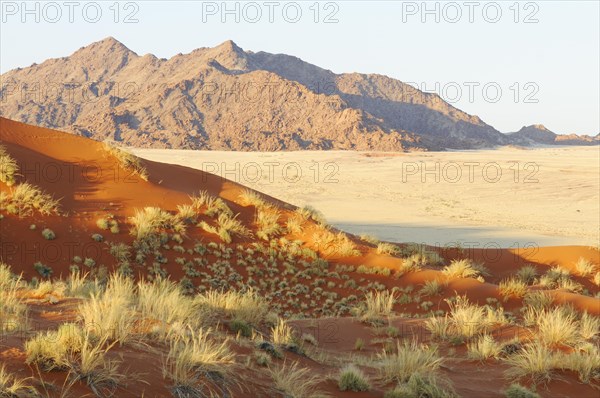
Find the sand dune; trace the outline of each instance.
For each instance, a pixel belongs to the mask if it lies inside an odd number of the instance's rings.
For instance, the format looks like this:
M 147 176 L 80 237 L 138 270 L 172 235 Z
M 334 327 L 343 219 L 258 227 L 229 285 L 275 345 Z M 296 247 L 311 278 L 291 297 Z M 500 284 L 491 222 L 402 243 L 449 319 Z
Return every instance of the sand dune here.
M 573 165 L 552 170 L 565 185 L 559 196 L 575 202 L 552 206 L 554 182 L 515 190 L 512 200 L 493 208 L 493 202 L 508 195 L 510 184 L 498 183 L 505 190 L 495 197 L 484 183 L 451 188 L 438 183 L 432 193 L 428 184 L 404 186 L 398 183 L 399 159 L 448 159 L 452 154 L 383 156 L 379 154 L 311 153 L 307 162 L 329 156 L 339 163 L 339 183 L 286 185 L 274 192 L 279 180 L 256 182 L 265 194 L 246 190 L 244 185 L 195 168 L 187 152 L 179 165 L 132 158 L 89 139 L 0 118 L 3 166 L 14 160 L 18 173 L 2 169 L 0 220 L 0 288 L 0 357 L 5 369 L 51 397 L 62 396 L 66 384 L 72 396 L 167 397 L 178 391 L 192 391 L 198 396 L 210 386 L 222 397 L 286 397 L 299 382 L 315 378 L 308 392 L 321 391 L 340 397 L 380 397 L 398 386 L 405 388 L 406 380 L 385 378 L 383 356 L 394 355 L 402 339 L 415 339 L 434 350 L 442 365 L 425 369 L 448 390 L 465 397 L 499 397 L 514 380 L 531 388 L 530 376 L 507 378 L 504 372 L 514 368 L 509 359 L 533 345 L 541 331 L 542 312 L 532 326 L 524 320 L 536 292 L 545 291 L 542 306 L 550 313 L 561 304 L 569 306 L 554 315 L 573 323 L 575 338 L 551 342 L 547 349 L 555 356 L 550 380 L 536 389 L 544 397 L 597 397 L 597 370 L 594 364 L 588 379 L 560 355 L 568 354 L 580 361 L 597 361 L 600 266 L 599 248 L 581 245 L 469 248 L 464 246 L 440 247 L 400 244 L 395 247 L 342 232 L 320 220 L 318 214 L 285 202 L 308 203 L 322 207 L 337 223 L 382 223 L 403 213 L 405 221 L 452 219 L 453 212 L 489 223 L 495 216 L 510 227 L 535 225 L 539 234 L 552 222 L 542 223 L 542 213 L 556 224 L 557 236 L 583 239 L 592 236 L 595 188 L 578 165 L 588 165 L 594 154 L 581 151 Z M 54 371 L 46 371 L 47 362 L 31 355 L 30 341 L 41 331 L 55 330 L 66 321 L 90 330 L 85 344 L 97 344 L 123 375 L 104 385 L 100 395 L 95 375 L 109 367 L 104 360 L 91 372 L 83 372 L 83 348 L 73 349 Z M 213 368 L 200 361 L 187 369 L 185 390 L 167 365 L 188 358 L 177 351 L 191 346 L 192 330 L 211 330 L 201 347 L 223 346 L 227 356 Z M 426 319 L 455 319 L 454 307 L 463 299 L 471 311 L 484 311 L 487 317 L 482 330 L 473 336 L 458 331 L 461 323 L 456 321 L 445 337 L 432 334 Z M 342 390 L 338 383 L 340 368 L 354 361 L 371 381 L 368 391 L 357 393 Z M 484 333 L 492 336 L 503 351 L 492 358 L 476 360 L 469 357 L 469 344 Z M 92 313 L 108 324 L 109 315 L 124 317 L 114 330 L 128 335 L 120 340 L 112 328 L 91 327 L 82 310 L 96 299 L 109 304 Z M 16 195 L 26 182 L 59 200 L 59 207 L 48 211 L 33 197 Z M 293 362 L 305 372 L 293 383 L 275 385 L 278 369 L 288 375 Z M 74 294 L 73 275 L 83 275 L 95 291 L 93 301 L 84 293 Z M 217 297 L 228 292 L 251 302 L 222 304 L 209 300 L 209 293 Z M 105 291 L 111 273 L 116 272 L 128 289 Z M 484 154 L 489 159 L 515 159 L 517 152 L 499 150 Z M 367 303 L 368 296 L 393 299 L 383 311 Z M 257 154 L 264 163 L 282 156 L 301 162 L 298 154 Z M 583 232 L 577 235 L 569 210 L 580 210 Z M 525 200 L 539 208 L 531 222 L 524 216 Z M 157 294 L 143 303 L 140 292 L 151 285 Z M 502 287 L 511 278 L 521 278 L 514 293 Z M 465 159 L 481 159 L 482 153 L 465 153 Z M 424 284 L 435 281 L 438 287 L 426 293 Z M 382 177 L 368 176 L 378 163 Z M 501 211 L 514 208 L 514 216 L 502 218 Z M 207 162 L 208 154 L 196 151 L 194 155 Z M 557 148 L 543 156 L 562 156 Z M 583 333 L 584 317 L 593 325 Z M 10 278 L 7 269 L 21 276 L 22 280 Z M 408 233 L 396 240 L 414 241 Z M 530 276 L 523 276 L 524 266 L 529 266 Z M 396 185 L 381 183 L 386 176 Z M 208 195 L 201 201 L 201 189 Z

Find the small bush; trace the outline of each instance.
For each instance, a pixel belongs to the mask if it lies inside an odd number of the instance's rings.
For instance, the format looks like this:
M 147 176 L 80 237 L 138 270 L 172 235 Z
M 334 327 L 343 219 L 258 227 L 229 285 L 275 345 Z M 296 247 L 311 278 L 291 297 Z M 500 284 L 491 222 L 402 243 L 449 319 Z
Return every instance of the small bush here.
M 378 243 L 377 244 L 377 254 L 382 254 L 395 255 L 399 253 L 400 252 L 400 248 L 398 246 L 391 243 L 384 242 L 380 242 Z
M 97 233 L 93 234 L 92 233 L 91 237 L 94 241 L 98 242 L 102 242 L 104 239 L 102 235 Z
M 527 292 L 527 286 L 524 282 L 519 279 L 513 278 L 499 282 L 499 292 L 506 300 L 511 297 L 515 298 L 519 298 L 524 297 Z
M 42 236 L 47 240 L 53 240 L 56 238 L 56 234 L 50 229 L 49 228 L 45 228 L 42 232 Z
M 35 397 L 39 396 L 35 388 L 27 384 L 26 379 L 18 379 L 13 375 L 6 371 L 4 363 L 0 367 L 0 397 L 12 398 L 29 397 Z
M 517 279 L 524 283 L 529 285 L 534 283 L 537 276 L 537 272 L 536 268 L 532 265 L 525 265 L 517 271 L 516 276 Z
M 469 357 L 476 359 L 484 360 L 491 358 L 497 358 L 500 354 L 502 350 L 501 345 L 497 343 L 491 335 L 486 334 L 481 336 L 475 341 L 468 344 Z
M 367 378 L 362 371 L 355 366 L 351 364 L 344 367 L 340 372 L 338 382 L 338 386 L 341 391 L 352 391 L 356 392 L 367 391 L 370 389 L 370 384 Z
M 315 398 L 324 395 L 316 388 L 322 379 L 320 377 L 312 376 L 310 374 L 310 370 L 306 368 L 299 368 L 297 362 L 295 362 L 290 366 L 284 365 L 278 369 L 269 369 L 271 376 L 273 379 L 275 388 L 283 392 L 285 396 L 303 398 Z
M 575 265 L 576 271 L 580 276 L 584 277 L 588 277 L 592 275 L 596 270 L 596 266 L 590 262 L 590 261 L 583 258 L 579 258 Z
M 33 268 L 43 277 L 48 278 L 52 275 L 53 271 L 52 268 L 38 261 L 39 262 L 34 263 Z
M 553 297 L 550 293 L 542 291 L 537 291 L 533 292 L 529 292 L 525 295 L 523 303 L 527 305 L 536 309 L 541 309 L 549 307 L 553 302 Z
M 258 192 L 246 189 L 239 195 L 242 205 L 247 206 L 253 206 L 259 208 L 267 206 L 267 204 L 263 198 Z
M 532 391 L 525 387 L 518 384 L 512 383 L 504 392 L 506 398 L 540 398 L 540 395 Z
M 230 322 L 229 327 L 231 331 L 242 336 L 243 337 L 251 337 L 253 329 L 251 325 L 250 325 L 246 322 L 242 320 L 239 320 L 235 319 Z
M 533 343 L 525 346 L 522 350 L 511 356 L 505 361 L 512 367 L 506 372 L 509 377 L 519 378 L 528 376 L 535 382 L 550 381 L 553 371 L 556 367 L 556 357 L 545 345 L 538 343 Z
M 420 292 L 421 295 L 428 296 L 432 296 L 441 294 L 442 290 L 442 285 L 436 280 L 430 280 L 425 282 L 425 283 L 419 292 Z
M 358 305 L 355 309 L 361 316 L 363 320 L 368 321 L 377 320 L 392 315 L 394 303 L 396 302 L 396 293 L 385 290 L 380 292 L 379 291 L 375 292 L 371 291 L 366 294 L 363 302 Z
M 447 266 L 442 269 L 442 272 L 446 275 L 450 277 L 459 278 L 476 278 L 482 274 L 482 266 L 475 264 L 471 260 L 467 259 L 461 260 L 454 260 Z
M 436 350 L 413 341 L 412 343 L 405 343 L 403 344 L 397 343 L 397 349 L 396 353 L 389 353 L 385 351 L 378 355 L 380 371 L 381 376 L 385 382 L 395 381 L 400 382 L 405 382 L 409 380 L 412 375 L 417 374 L 423 375 L 430 374 L 436 371 L 442 363 L 442 359 L 438 357 Z
M 396 388 L 385 393 L 383 398 L 457 398 L 457 395 L 453 392 L 451 388 L 445 388 L 439 385 L 437 380 L 432 376 L 424 376 L 419 374 L 415 374 L 410 377 L 406 383 L 399 384 Z
M 16 181 L 15 178 L 18 172 L 18 165 L 15 159 L 10 156 L 7 151 L 5 146 L 0 145 L 0 181 L 4 183 L 9 187 L 15 184 Z

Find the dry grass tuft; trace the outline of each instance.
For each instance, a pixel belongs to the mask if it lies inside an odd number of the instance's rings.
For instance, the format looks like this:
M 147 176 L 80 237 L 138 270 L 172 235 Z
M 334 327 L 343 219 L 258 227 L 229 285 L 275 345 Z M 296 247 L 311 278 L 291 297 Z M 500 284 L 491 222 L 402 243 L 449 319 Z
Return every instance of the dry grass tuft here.
M 0 145 L 0 181 L 4 183 L 9 187 L 15 184 L 16 180 L 15 178 L 18 174 L 18 165 L 16 161 L 7 151 L 5 145 Z
M 285 363 L 281 368 L 270 368 L 269 372 L 274 382 L 274 387 L 287 397 L 300 398 L 311 398 L 326 397 L 327 395 L 317 390 L 317 385 L 321 382 L 322 378 L 311 375 L 310 369 L 299 367 L 296 361 L 288 367 Z
M 20 217 L 30 216 L 35 211 L 36 211 L 43 215 L 59 214 L 59 200 L 55 200 L 52 196 L 44 192 L 38 187 L 28 183 L 20 183 L 11 188 L 11 190 L 6 200 L 6 209 L 11 213 L 16 214 Z
M 384 351 L 378 355 L 378 359 L 381 378 L 386 382 L 396 381 L 397 382 L 407 382 L 413 374 L 417 374 L 425 376 L 435 372 L 439 368 L 442 363 L 442 359 L 437 354 L 436 350 L 427 346 L 418 344 L 416 341 L 409 343 L 405 342 L 404 345 L 397 341 L 397 349 L 395 353 L 390 353 Z
M 447 266 L 442 269 L 442 272 L 449 277 L 460 278 L 477 278 L 481 276 L 486 274 L 485 268 L 481 265 L 475 263 L 469 259 L 465 259 L 461 260 L 454 260 Z
M 149 181 L 148 180 L 149 175 L 140 158 L 116 146 L 116 143 L 108 141 L 104 141 L 104 150 L 117 159 L 121 167 L 137 175 L 145 181 Z

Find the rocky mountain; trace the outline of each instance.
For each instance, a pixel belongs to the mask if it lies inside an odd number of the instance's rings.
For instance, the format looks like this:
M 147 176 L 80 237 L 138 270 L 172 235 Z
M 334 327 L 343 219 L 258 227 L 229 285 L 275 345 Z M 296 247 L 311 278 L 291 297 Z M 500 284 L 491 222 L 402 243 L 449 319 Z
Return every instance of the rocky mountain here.
M 160 59 L 150 54 L 140 56 L 112 37 L 82 48 L 69 56 L 13 70 L 0 76 L 0 112 L 3 117 L 41 126 L 60 129 L 99 140 L 109 139 L 133 146 L 177 148 L 246 150 L 348 149 L 365 150 L 440 150 L 446 148 L 478 148 L 511 143 L 511 139 L 479 119 L 448 104 L 437 95 L 420 91 L 405 83 L 382 75 L 336 74 L 288 55 L 245 51 L 229 40 L 214 48 L 200 48 L 188 54 L 179 54 L 169 59 Z
M 600 142 L 600 134 L 593 137 L 582 135 L 577 135 L 573 134 L 569 135 L 559 135 L 551 131 L 541 124 L 535 124 L 537 125 L 525 126 L 518 131 L 508 135 L 513 143 L 525 145 L 541 144 L 550 145 L 598 145 Z

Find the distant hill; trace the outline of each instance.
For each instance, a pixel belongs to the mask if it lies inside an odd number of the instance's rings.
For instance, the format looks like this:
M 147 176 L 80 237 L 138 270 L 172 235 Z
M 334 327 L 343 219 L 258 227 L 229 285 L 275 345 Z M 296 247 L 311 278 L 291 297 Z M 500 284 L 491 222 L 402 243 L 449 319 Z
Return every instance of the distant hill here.
M 515 143 L 527 145 L 536 144 L 543 144 L 552 145 L 556 144 L 561 145 L 598 145 L 600 142 L 600 134 L 593 137 L 582 135 L 577 135 L 573 134 L 569 135 L 559 135 L 551 131 L 544 126 L 537 124 L 539 125 L 524 126 L 519 131 L 509 134 L 510 139 Z
M 111 139 L 131 146 L 175 148 L 241 150 L 353 149 L 358 150 L 441 150 L 446 148 L 467 149 L 509 144 L 514 142 L 535 143 L 533 138 L 522 139 L 518 133 L 508 137 L 476 117 L 445 103 L 438 95 L 420 91 L 405 83 L 382 75 L 336 74 L 288 55 L 245 51 L 229 40 L 213 48 L 200 48 L 188 54 L 179 54 L 169 59 L 160 59 L 150 54 L 140 56 L 112 37 L 82 48 L 69 56 L 10 71 L 0 76 L 1 116 L 44 127 L 57 128 L 98 140 Z M 575 139 L 559 143 L 580 142 Z

